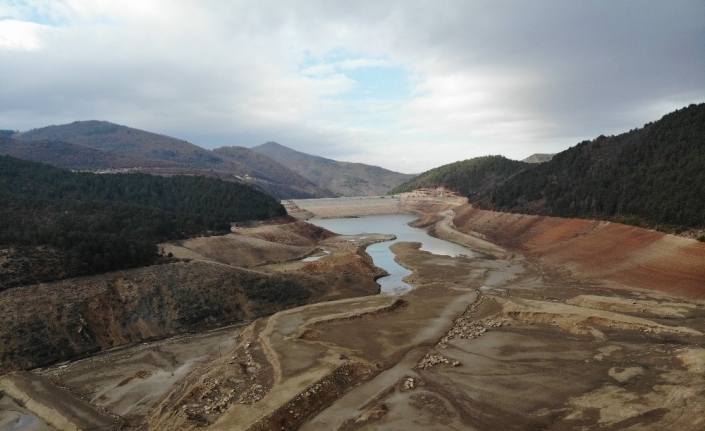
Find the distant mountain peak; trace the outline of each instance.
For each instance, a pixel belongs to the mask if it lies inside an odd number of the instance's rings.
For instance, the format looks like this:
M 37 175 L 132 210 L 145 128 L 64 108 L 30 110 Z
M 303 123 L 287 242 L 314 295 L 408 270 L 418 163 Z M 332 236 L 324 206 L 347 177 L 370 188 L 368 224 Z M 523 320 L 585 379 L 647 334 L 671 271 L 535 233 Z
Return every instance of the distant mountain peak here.
M 525 163 L 543 163 L 548 161 L 551 160 L 556 153 L 536 153 L 522 160 L 521 161 Z
M 170 175 L 198 175 L 213 176 L 232 181 L 243 182 L 262 189 L 280 199 L 326 197 L 335 196 L 330 191 L 321 189 L 273 160 L 267 161 L 265 156 L 242 148 L 249 153 L 236 152 L 237 157 L 208 150 L 183 140 L 156 133 L 141 130 L 101 120 L 81 120 L 67 124 L 50 126 L 21 133 L 13 137 L 29 143 L 24 147 L 17 142 L 6 141 L 0 148 L 1 152 L 79 170 L 146 168 L 142 172 Z
M 343 196 L 363 196 L 384 195 L 398 185 L 411 179 L 413 175 L 398 173 L 376 166 L 359 163 L 342 162 L 297 151 L 275 142 L 268 142 L 250 149 L 265 155 L 303 176 L 318 186 Z

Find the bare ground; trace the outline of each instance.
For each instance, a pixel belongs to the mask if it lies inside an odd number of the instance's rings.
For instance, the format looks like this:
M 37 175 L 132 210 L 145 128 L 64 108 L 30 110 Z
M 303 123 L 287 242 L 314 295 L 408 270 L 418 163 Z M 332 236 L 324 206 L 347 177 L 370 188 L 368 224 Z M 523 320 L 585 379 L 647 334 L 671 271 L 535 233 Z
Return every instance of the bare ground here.
M 400 297 L 372 296 L 323 302 L 283 311 L 245 327 L 229 353 L 210 357 L 165 391 L 152 394 L 149 407 L 134 403 L 134 411 L 147 416 L 131 424 L 145 430 L 231 429 L 236 430 L 430 430 L 600 430 L 705 429 L 705 304 L 698 299 L 703 288 L 701 249 L 694 243 L 595 222 L 480 213 L 459 205 L 458 200 L 417 199 L 405 201 L 404 211 L 426 214 L 421 220 L 434 234 L 487 252 L 488 259 L 438 256 L 419 250 L 418 243 L 399 243 L 393 247 L 398 262 L 414 272 L 408 279 L 416 288 Z M 370 271 L 364 255 L 328 240 L 311 245 L 322 259 L 306 263 L 282 262 L 259 267 L 273 273 L 288 273 L 310 265 L 324 274 L 349 269 Z M 85 376 L 104 376 L 94 389 L 72 363 L 63 372 L 94 394 L 117 382 L 135 389 L 137 380 L 147 378 L 157 371 L 111 373 L 86 369 Z M 124 358 L 146 358 L 149 346 Z M 175 370 L 191 355 L 169 365 Z M 270 235 L 266 227 L 256 235 Z M 635 275 L 640 268 L 647 276 Z

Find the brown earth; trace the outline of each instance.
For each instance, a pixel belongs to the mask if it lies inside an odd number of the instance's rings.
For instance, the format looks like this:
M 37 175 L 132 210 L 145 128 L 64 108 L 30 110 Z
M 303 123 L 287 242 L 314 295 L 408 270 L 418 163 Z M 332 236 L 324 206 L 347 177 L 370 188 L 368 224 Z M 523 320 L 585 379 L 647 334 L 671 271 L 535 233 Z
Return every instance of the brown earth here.
M 89 277 L 4 291 L 0 295 L 0 347 L 3 370 L 22 369 L 143 340 L 174 335 L 188 331 L 201 330 L 254 319 L 294 306 L 318 301 L 378 292 L 379 286 L 369 277 L 328 274 L 321 275 L 293 274 L 269 274 L 205 262 L 192 261 L 112 273 L 108 276 Z
M 0 370 L 5 372 L 16 369 L 24 369 L 130 343 L 251 320 L 294 306 L 326 300 L 377 293 L 380 288 L 372 279 L 379 275 L 371 270 L 365 275 L 340 273 L 333 268 L 328 271 L 288 272 L 277 274 L 249 270 L 225 263 L 233 261 L 255 265 L 299 258 L 314 252 L 317 238 L 331 236 L 320 229 L 298 222 L 267 227 L 271 233 L 281 228 L 281 239 L 302 244 L 309 234 L 309 247 L 270 242 L 240 233 L 218 237 L 200 238 L 185 242 L 194 249 L 179 248 L 200 256 L 199 260 L 186 259 L 179 262 L 0 291 Z M 257 235 L 263 231 L 258 227 L 253 235 Z M 252 242 L 256 247 L 245 247 Z
M 302 247 L 308 247 L 317 245 L 319 241 L 334 237 L 336 234 L 325 229 L 302 221 L 292 221 L 282 224 L 260 224 L 256 227 L 244 228 L 233 228 L 233 232 L 243 235 L 264 240 L 270 242 Z
M 382 196 L 370 198 L 358 197 L 344 197 L 332 199 L 300 199 L 289 201 L 286 205 L 287 210 L 292 216 L 304 219 L 313 217 L 322 218 L 357 217 L 369 215 L 409 213 L 424 215 L 428 215 L 451 209 L 467 201 L 465 198 L 445 197 L 415 196 L 411 194 L 407 195 Z
M 169 387 L 150 394 L 148 408 L 132 408 L 127 427 L 143 430 L 186 430 L 200 428 L 223 430 L 461 430 L 641 430 L 664 429 L 703 430 L 705 423 L 705 306 L 694 288 L 702 267 L 688 259 L 700 256 L 698 247 L 667 236 L 655 237 L 652 231 L 610 230 L 609 224 L 579 220 L 534 218 L 477 211 L 455 200 L 423 199 L 406 202 L 404 211 L 426 213 L 419 222 L 436 235 L 485 251 L 487 258 L 438 256 L 420 250 L 418 243 L 398 243 L 393 246 L 397 261 L 414 272 L 406 279 L 416 287 L 402 296 L 361 296 L 352 274 L 339 273 L 353 260 L 352 270 L 375 271 L 358 245 L 385 238 L 332 238 L 312 244 L 317 262 L 280 262 L 240 271 L 265 277 L 307 277 L 300 268 L 319 268 L 318 277 L 340 276 L 339 294 L 357 297 L 315 303 L 285 310 L 255 321 L 227 338 L 233 347 L 215 358 L 214 347 L 219 342 L 193 341 L 210 354 Z M 142 350 L 126 350 L 124 357 L 80 366 L 81 361 L 40 371 L 71 391 L 92 391 L 86 382 L 94 378 L 96 388 L 112 388 L 113 407 L 139 395 L 138 384 L 168 369 L 177 370 L 195 356 L 186 349 L 165 366 L 165 347 L 145 345 Z M 636 276 L 634 262 L 645 262 L 644 271 L 670 278 L 665 286 Z M 685 259 L 684 273 L 669 270 L 660 260 L 672 263 Z M 191 264 L 234 268 L 207 260 Z M 275 227 L 249 231 L 253 237 Z M 113 395 L 119 387 L 137 391 Z M 289 245 L 295 246 L 282 232 L 282 241 Z M 324 289 L 317 299 L 330 298 Z
M 459 231 L 474 234 L 478 233 L 493 243 L 519 250 L 530 258 L 537 258 L 546 264 L 567 268 L 574 277 L 585 280 L 602 279 L 627 287 L 662 291 L 694 298 L 705 298 L 705 243 L 650 230 L 609 222 L 501 213 L 476 209 L 468 204 L 456 209 L 453 222 Z
M 254 237 L 237 234 L 230 234 L 221 236 L 196 238 L 168 243 L 159 245 L 166 254 L 171 253 L 177 258 L 202 260 L 218 262 L 228 265 L 249 268 L 259 266 L 268 263 L 301 259 L 314 251 L 316 247 L 291 245 L 280 243 L 275 243 Z
M 282 312 L 253 327 L 257 333 L 246 340 L 249 347 L 263 350 L 265 362 L 258 366 L 269 370 L 260 400 L 250 403 L 238 403 L 198 424 L 186 415 L 158 422 L 154 429 L 190 429 L 198 425 L 216 429 L 269 430 L 275 429 L 338 430 L 513 429 L 656 429 L 678 423 L 679 429 L 698 430 L 703 424 L 705 379 L 699 373 L 705 365 L 701 344 L 705 339 L 705 311 L 702 303 L 663 294 L 632 293 L 610 283 L 570 278 L 564 269 L 525 259 L 513 249 L 487 247 L 498 256 L 493 259 L 454 258 L 421 252 L 416 244 L 400 243 L 393 247 L 399 262 L 415 271 L 409 280 L 417 286 L 399 299 L 382 296 L 319 304 Z M 443 214 L 424 219 L 440 237 L 453 228 Z M 479 237 L 455 231 L 457 241 L 482 245 L 486 243 Z M 211 372 L 217 376 L 226 375 L 232 367 L 220 363 Z M 178 403 L 163 413 L 167 416 L 178 410 Z M 479 294 L 481 302 L 472 303 Z

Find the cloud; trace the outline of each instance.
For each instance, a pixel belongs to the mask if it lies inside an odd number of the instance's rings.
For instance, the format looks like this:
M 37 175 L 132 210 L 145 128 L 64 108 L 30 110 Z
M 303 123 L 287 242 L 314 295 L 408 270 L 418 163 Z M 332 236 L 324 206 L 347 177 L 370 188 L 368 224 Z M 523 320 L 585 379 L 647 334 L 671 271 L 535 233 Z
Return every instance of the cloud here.
M 367 1 L 352 2 L 191 1 L 36 0 L 0 5 L 0 64 L 0 81 L 12 84 L 0 86 L 0 128 L 25 129 L 86 119 L 103 119 L 177 137 L 205 146 L 236 145 L 252 146 L 271 140 L 322 156 L 376 164 L 408 172 L 417 172 L 459 159 L 498 153 L 516 158 L 564 149 L 583 139 L 629 130 L 686 104 L 705 101 L 705 3 L 696 0 L 661 3 L 590 1 L 563 2 Z
M 4 20 L 0 22 L 0 50 L 33 51 L 40 49 L 41 45 L 40 33 L 43 26 L 35 23 L 12 20 Z

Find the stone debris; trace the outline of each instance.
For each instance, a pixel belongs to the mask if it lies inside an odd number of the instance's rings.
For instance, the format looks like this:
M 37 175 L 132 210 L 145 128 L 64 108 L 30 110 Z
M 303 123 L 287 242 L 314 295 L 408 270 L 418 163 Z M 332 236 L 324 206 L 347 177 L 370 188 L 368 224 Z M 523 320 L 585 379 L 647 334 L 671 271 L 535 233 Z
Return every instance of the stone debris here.
M 409 377 L 405 379 L 403 383 L 403 390 L 410 390 L 415 388 L 416 386 L 415 380 L 413 377 Z
M 202 380 L 197 388 L 192 392 L 189 400 L 179 408 L 193 421 L 200 425 L 211 424 L 233 404 L 252 404 L 261 400 L 268 391 L 262 384 L 258 383 L 262 366 L 254 358 L 250 350 L 252 343 L 248 342 L 242 346 L 242 350 L 228 358 L 226 364 L 235 365 L 240 369 L 238 378 L 234 376 L 226 379 L 220 378 L 207 378 Z
M 463 316 L 455 320 L 455 324 L 451 330 L 438 342 L 438 347 L 447 349 L 449 341 L 457 337 L 461 339 L 473 339 L 481 336 L 491 328 L 502 327 L 504 323 L 500 320 L 488 319 L 477 321 L 473 321 L 467 317 Z
M 431 354 L 427 354 L 419 363 L 416 368 L 424 369 L 428 369 L 440 364 L 448 364 L 454 367 L 460 366 L 460 361 L 452 360 L 440 355 Z
M 454 325 L 444 337 L 438 342 L 437 347 L 442 348 L 447 348 L 449 342 L 455 338 L 466 339 L 472 339 L 480 337 L 491 328 L 501 327 L 507 324 L 507 320 L 500 320 L 491 318 L 487 318 L 482 320 L 473 320 L 468 316 L 475 312 L 485 297 L 483 296 L 469 307 L 465 314 L 459 318 L 455 320 Z

